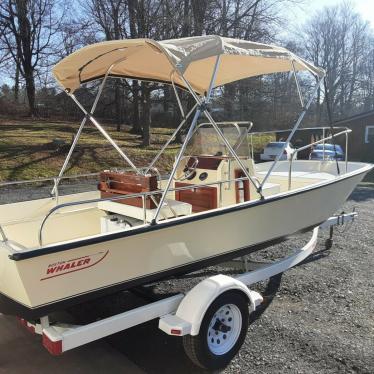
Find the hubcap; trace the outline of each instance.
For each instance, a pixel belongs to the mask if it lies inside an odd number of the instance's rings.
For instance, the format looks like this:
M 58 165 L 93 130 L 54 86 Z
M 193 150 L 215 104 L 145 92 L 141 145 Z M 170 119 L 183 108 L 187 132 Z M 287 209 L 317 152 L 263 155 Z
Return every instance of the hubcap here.
M 230 351 L 235 344 L 240 334 L 242 323 L 242 317 L 239 308 L 233 304 L 226 304 L 216 311 L 211 320 L 208 329 L 207 338 L 208 346 L 211 352 L 216 355 L 222 355 Z

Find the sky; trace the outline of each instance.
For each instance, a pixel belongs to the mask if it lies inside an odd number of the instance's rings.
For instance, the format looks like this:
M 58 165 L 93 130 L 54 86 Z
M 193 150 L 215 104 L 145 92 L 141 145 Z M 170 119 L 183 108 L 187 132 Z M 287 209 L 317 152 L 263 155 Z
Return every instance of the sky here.
M 300 6 L 293 7 L 291 13 L 292 20 L 299 19 L 299 23 L 301 24 L 307 19 L 315 12 L 322 9 L 326 6 L 333 6 L 338 4 L 342 2 L 342 0 L 304 0 L 304 5 Z M 356 10 L 362 17 L 362 18 L 370 23 L 372 29 L 374 30 L 374 0 L 352 0 L 350 1 Z

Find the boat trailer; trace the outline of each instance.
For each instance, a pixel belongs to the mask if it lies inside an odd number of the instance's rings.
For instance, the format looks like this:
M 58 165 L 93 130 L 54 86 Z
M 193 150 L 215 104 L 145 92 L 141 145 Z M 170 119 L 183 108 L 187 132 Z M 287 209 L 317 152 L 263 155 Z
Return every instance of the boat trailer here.
M 72 325 L 55 322 L 51 323 L 48 316 L 42 317 L 39 323 L 32 323 L 20 318 L 21 323 L 31 332 L 42 335 L 42 342 L 45 348 L 53 355 L 59 355 L 69 350 L 108 336 L 154 319 L 159 318 L 158 328 L 170 335 L 184 337 L 184 345 L 187 355 L 198 365 L 208 369 L 216 369 L 226 366 L 240 348 L 245 338 L 247 332 L 249 311 L 254 311 L 264 300 L 259 293 L 248 288 L 253 284 L 267 279 L 284 272 L 305 260 L 316 248 L 319 230 L 330 229 L 329 237 L 326 241 L 326 249 L 330 248 L 332 243 L 333 227 L 354 221 L 358 213 L 354 212 L 348 213 L 342 213 L 332 217 L 313 229 L 311 238 L 304 246 L 288 256 L 252 271 L 247 271 L 235 277 L 220 274 L 205 279 L 199 283 L 186 294 L 182 293 L 169 297 L 84 325 Z M 212 355 L 208 359 L 204 352 L 196 355 L 196 345 L 203 341 Z M 242 266 L 248 270 L 247 263 L 242 257 Z M 240 300 L 245 301 L 245 309 L 241 308 Z

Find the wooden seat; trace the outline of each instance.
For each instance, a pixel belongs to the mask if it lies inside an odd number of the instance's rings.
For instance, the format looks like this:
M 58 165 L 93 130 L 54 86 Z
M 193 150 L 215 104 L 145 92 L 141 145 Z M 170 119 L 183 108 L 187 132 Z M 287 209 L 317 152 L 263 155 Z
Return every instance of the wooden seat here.
M 146 220 L 146 222 L 150 222 L 154 217 L 157 209 L 145 209 L 138 207 L 125 204 L 118 203 L 115 201 L 100 201 L 98 204 L 98 208 L 109 213 L 112 213 L 134 218 L 141 221 Z M 190 215 L 192 210 L 190 204 L 183 202 L 177 201 L 167 198 L 160 212 L 160 219 L 164 219 L 173 218 L 176 216 L 183 216 Z
M 188 203 L 192 205 L 192 212 L 195 213 L 217 208 L 217 187 L 203 186 L 205 187 L 194 188 L 183 190 L 175 191 L 176 200 Z M 181 187 L 186 187 L 191 184 L 186 183 L 176 182 L 175 185 L 176 188 Z
M 105 171 L 100 173 L 100 181 L 98 187 L 101 192 L 101 198 L 109 198 L 124 195 L 155 191 L 158 190 L 157 183 L 157 176 L 145 176 L 122 172 Z M 137 207 L 143 207 L 143 202 L 141 197 L 135 197 L 133 198 L 113 200 L 117 203 L 120 203 Z M 156 204 L 149 196 L 145 200 L 146 209 L 152 209 L 156 208 Z M 153 195 L 156 201 L 158 200 L 160 195 Z

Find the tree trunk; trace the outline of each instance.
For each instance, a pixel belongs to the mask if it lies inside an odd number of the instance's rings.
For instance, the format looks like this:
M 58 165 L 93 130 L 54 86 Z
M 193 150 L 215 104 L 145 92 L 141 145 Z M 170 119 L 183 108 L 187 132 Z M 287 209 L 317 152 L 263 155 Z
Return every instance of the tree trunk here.
M 28 100 L 30 116 L 33 117 L 37 116 L 37 110 L 35 104 L 35 84 L 34 77 L 32 72 L 28 72 L 25 74 L 26 90 Z
M 235 92 L 235 88 L 234 84 L 228 84 L 224 89 L 224 93 L 223 98 L 224 96 L 224 106 L 225 114 L 228 118 L 232 118 L 234 111 L 234 107 L 233 103 L 234 103 Z
M 190 19 L 189 15 L 190 9 L 190 1 L 188 0 L 184 0 L 183 11 L 183 20 L 182 33 L 182 37 L 186 37 L 189 36 L 190 32 Z
M 116 128 L 118 132 L 121 130 L 122 117 L 121 112 L 121 99 L 120 82 L 117 80 L 116 79 L 114 88 L 115 90 L 115 107 L 116 125 L 117 125 Z
M 316 109 L 316 118 L 315 120 L 318 125 L 322 124 L 321 123 L 322 117 L 322 110 L 320 102 L 321 98 L 321 90 L 319 87 L 317 91 Z M 318 84 L 318 80 L 316 79 L 317 84 Z
M 32 6 L 27 1 L 18 1 L 15 3 L 18 14 L 19 32 L 18 38 L 16 35 L 17 51 L 17 58 L 21 58 L 21 51 L 23 51 L 23 56 L 21 60 L 22 61 L 24 77 L 26 85 L 26 90 L 29 106 L 30 115 L 33 117 L 37 115 L 37 111 L 35 105 L 35 81 L 34 77 L 35 69 L 33 65 L 33 49 L 32 51 L 33 44 L 31 36 L 33 31 L 32 26 L 33 26 L 27 16 L 30 11 L 28 7 Z
M 196 36 L 200 36 L 203 34 L 204 28 L 204 24 L 206 13 L 208 0 L 191 0 L 191 7 L 193 15 L 194 25 L 193 35 Z
M 133 109 L 132 128 L 130 131 L 131 133 L 136 134 L 142 135 L 143 134 L 141 125 L 139 119 L 139 86 L 138 81 L 134 80 L 132 82 L 132 92 L 133 100 L 132 105 Z
M 139 121 L 139 84 L 137 80 L 132 80 L 132 94 L 133 100 L 132 104 L 133 110 L 133 119 L 132 128 L 129 132 L 136 134 L 143 134 L 141 125 Z M 137 13 L 138 5 L 136 0 L 128 0 L 128 10 L 129 18 L 130 38 L 135 38 L 139 37 L 136 25 L 137 25 Z
M 169 110 L 170 96 L 171 98 L 170 88 L 171 87 L 167 86 L 163 88 L 163 93 L 164 91 L 163 98 L 163 110 L 165 114 Z
M 14 90 L 14 100 L 17 104 L 19 100 L 19 93 L 20 77 L 20 73 L 19 68 L 17 63 L 16 65 L 15 77 Z
M 150 108 L 151 104 L 150 99 L 150 91 L 149 84 L 144 82 L 142 82 L 142 112 L 143 134 L 143 141 L 142 145 L 145 146 L 149 146 L 150 144 L 150 137 L 151 117 Z

